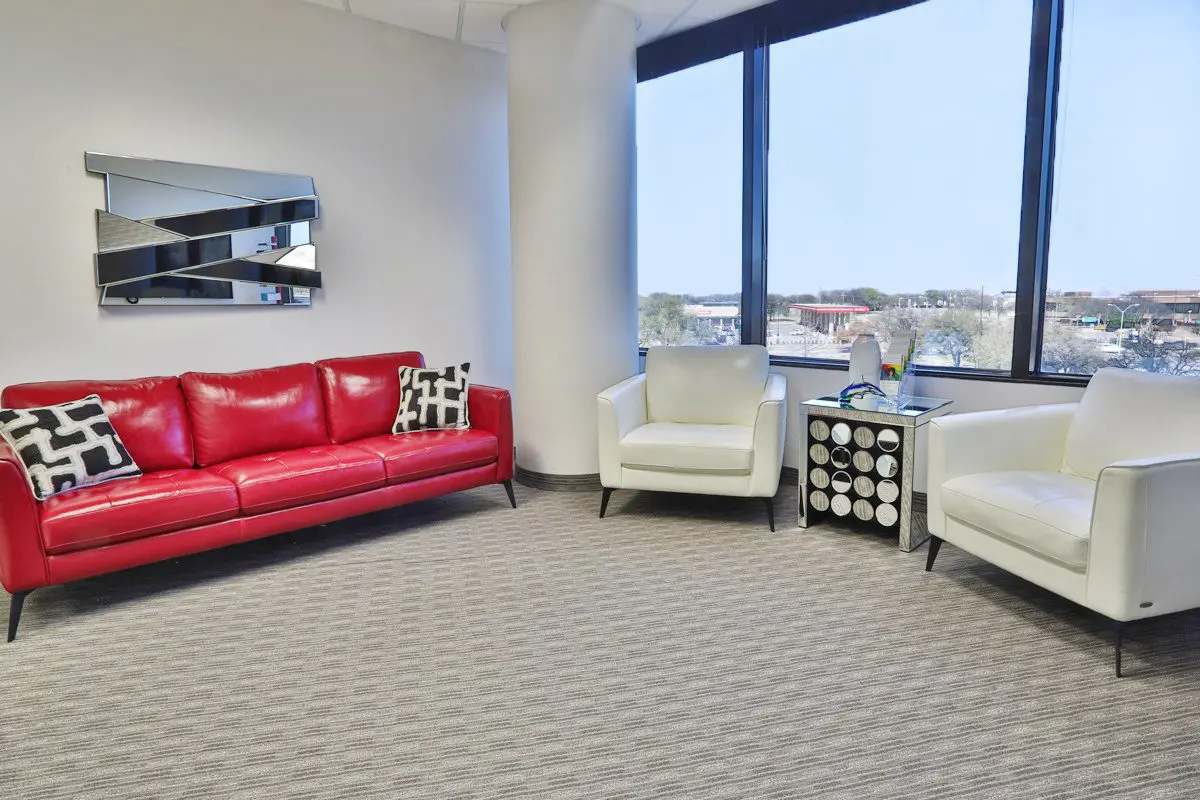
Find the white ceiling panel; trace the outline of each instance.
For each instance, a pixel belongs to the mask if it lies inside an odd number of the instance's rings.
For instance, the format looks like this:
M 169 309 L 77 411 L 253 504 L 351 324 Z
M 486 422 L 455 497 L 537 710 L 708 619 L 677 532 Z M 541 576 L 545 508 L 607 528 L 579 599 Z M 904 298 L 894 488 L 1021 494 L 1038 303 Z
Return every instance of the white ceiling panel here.
M 763 5 L 771 0 L 697 0 L 686 12 L 686 16 L 705 21 L 709 21 L 731 16 L 756 6 Z
M 518 5 L 472 1 L 465 4 L 461 34 L 461 41 L 473 43 L 504 43 L 506 39 L 501 23 L 504 16 Z
M 459 4 L 458 0 L 350 0 L 349 6 L 352 13 L 368 18 L 424 33 L 445 38 L 456 39 L 458 30 Z
M 505 38 L 501 25 L 504 15 L 520 5 L 527 4 L 536 0 L 305 0 L 313 3 L 405 28 L 501 52 L 505 51 Z M 639 46 L 659 38 L 764 4 L 771 0 L 612 0 L 628 7 L 638 15 L 640 22 L 637 38 Z

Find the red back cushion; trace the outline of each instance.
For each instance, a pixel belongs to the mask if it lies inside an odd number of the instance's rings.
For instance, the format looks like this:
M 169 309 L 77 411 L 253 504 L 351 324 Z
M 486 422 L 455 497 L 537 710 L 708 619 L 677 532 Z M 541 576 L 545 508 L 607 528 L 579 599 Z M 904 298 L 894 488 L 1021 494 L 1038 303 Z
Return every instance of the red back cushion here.
M 317 362 L 328 421 L 328 431 L 332 442 L 340 444 L 356 440 L 390 433 L 399 409 L 400 401 L 399 367 L 425 367 L 421 352 L 404 352 L 325 360 Z
M 143 472 L 193 468 L 193 454 L 191 429 L 179 379 L 175 377 L 152 377 L 125 381 L 86 380 L 32 383 L 7 387 L 0 398 L 0 407 L 17 409 L 54 405 L 83 398 L 93 394 L 99 395 L 105 411 L 132 458 Z
M 210 373 L 186 373 L 180 378 L 193 430 L 196 462 L 202 467 L 247 456 L 329 443 L 323 406 L 315 366 L 310 363 L 228 374 Z

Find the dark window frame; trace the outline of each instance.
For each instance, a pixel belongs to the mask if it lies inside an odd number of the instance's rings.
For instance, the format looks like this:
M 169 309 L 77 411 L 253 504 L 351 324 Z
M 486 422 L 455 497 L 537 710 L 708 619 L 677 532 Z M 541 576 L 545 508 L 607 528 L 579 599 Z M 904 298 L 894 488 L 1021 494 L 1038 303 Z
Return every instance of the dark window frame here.
M 741 52 L 744 65 L 743 133 L 742 298 L 742 341 L 746 344 L 765 344 L 767 316 L 767 199 L 769 186 L 766 157 L 769 113 L 770 45 L 917 5 L 928 0 L 780 0 L 652 42 L 637 49 L 637 81 L 649 80 Z M 918 375 L 971 380 L 1083 386 L 1091 377 L 1040 372 L 1051 214 L 1064 0 L 1029 0 L 1032 17 L 1016 284 L 1016 304 L 1012 366 L 1008 372 L 916 366 Z M 789 356 L 771 356 L 772 365 L 821 369 L 846 369 L 845 362 Z

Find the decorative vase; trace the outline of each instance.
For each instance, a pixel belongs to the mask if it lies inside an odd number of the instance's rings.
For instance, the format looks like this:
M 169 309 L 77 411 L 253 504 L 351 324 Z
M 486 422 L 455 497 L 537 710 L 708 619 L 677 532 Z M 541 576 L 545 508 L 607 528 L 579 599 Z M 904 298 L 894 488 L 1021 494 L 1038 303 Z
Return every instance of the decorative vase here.
M 882 358 L 880 345 L 873 334 L 860 334 L 855 339 L 852 346 L 850 358 L 849 375 L 851 383 L 867 383 L 879 388 L 881 378 Z

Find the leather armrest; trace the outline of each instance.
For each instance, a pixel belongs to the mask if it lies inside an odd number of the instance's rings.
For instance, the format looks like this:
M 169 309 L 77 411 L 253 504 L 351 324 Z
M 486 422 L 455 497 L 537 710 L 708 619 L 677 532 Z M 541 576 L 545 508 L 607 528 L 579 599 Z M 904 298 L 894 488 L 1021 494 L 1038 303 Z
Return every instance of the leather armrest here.
M 513 477 L 514 466 L 513 429 L 510 393 L 506 390 L 482 385 L 470 384 L 468 391 L 468 412 L 471 425 L 495 434 L 498 440 L 498 481 L 509 480 Z
M 38 509 L 22 465 L 8 444 L 0 440 L 0 582 L 10 594 L 50 585 L 41 540 Z
M 597 398 L 598 445 L 600 473 L 602 485 L 609 488 L 621 488 L 621 467 L 619 453 L 619 442 L 623 437 L 636 428 L 647 423 L 646 398 L 646 376 L 640 373 L 600 393 Z
M 1200 607 L 1200 585 L 1195 576 L 1200 564 L 1200 532 L 1196 524 L 1197 493 L 1200 488 L 1200 451 L 1152 457 L 1114 463 L 1101 470 L 1097 484 L 1089 547 L 1087 596 L 1088 606 L 1116 620 L 1126 620 Z
M 773 497 L 777 492 L 785 445 L 787 408 L 787 381 L 784 375 L 772 373 L 768 377 L 764 393 L 760 401 L 755 424 L 753 448 L 754 454 L 749 493 L 750 497 Z
M 939 535 L 946 530 L 940 500 L 940 486 L 951 478 L 969 474 L 1013 470 L 1059 471 L 1062 466 L 1066 437 L 1077 404 L 1058 404 L 949 415 L 931 421 L 928 427 L 928 516 L 931 533 Z

